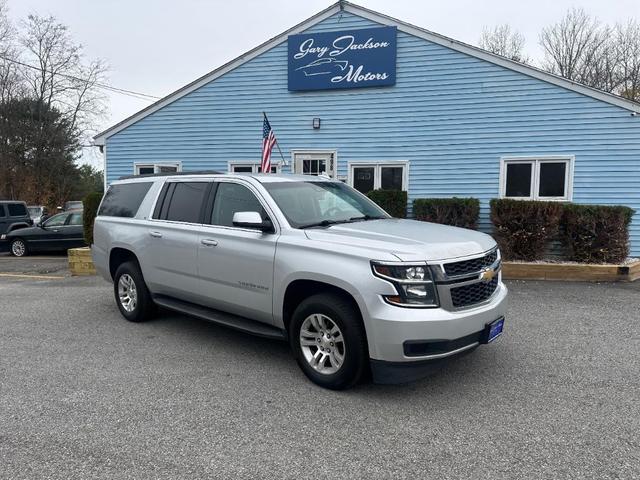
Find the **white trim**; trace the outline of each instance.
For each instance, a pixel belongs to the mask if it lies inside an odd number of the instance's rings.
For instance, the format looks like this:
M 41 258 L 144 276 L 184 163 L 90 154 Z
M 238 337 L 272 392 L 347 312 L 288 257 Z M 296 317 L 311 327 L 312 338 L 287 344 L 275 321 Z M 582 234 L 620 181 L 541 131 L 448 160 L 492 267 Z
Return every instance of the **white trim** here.
M 333 167 L 333 175 L 331 175 L 331 178 L 338 180 L 338 153 L 337 149 L 293 149 L 290 151 L 291 157 L 291 172 L 295 174 L 302 174 L 302 172 L 296 172 L 296 155 L 332 155 L 334 164 Z
M 261 162 L 249 161 L 234 160 L 232 161 L 228 161 L 228 167 L 227 171 L 230 173 L 234 173 L 233 168 L 237 166 L 246 167 L 252 167 L 252 173 L 259 173 L 257 169 L 261 166 Z M 280 174 L 282 171 L 282 161 L 277 163 L 272 163 L 271 166 L 276 168 L 276 174 Z
M 384 167 L 403 167 L 403 171 L 402 190 L 408 192 L 409 186 L 409 168 L 410 164 L 409 161 L 403 160 L 376 160 L 372 161 L 354 161 L 348 162 L 348 173 L 347 184 L 353 188 L 353 169 L 359 167 L 372 167 L 375 169 L 374 174 L 374 189 L 381 189 L 381 169 Z
M 640 114 L 640 104 L 631 101 L 615 95 L 598 90 L 541 70 L 486 51 L 479 48 L 424 29 L 357 5 L 342 1 L 333 5 L 253 49 L 164 97 L 158 101 L 96 135 L 93 139 L 95 145 L 104 145 L 107 138 L 122 130 L 180 98 L 186 95 L 287 40 L 288 35 L 302 32 L 338 12 L 342 7 L 345 11 L 384 25 L 395 25 L 401 31 L 460 52 L 561 87 Z
M 133 175 L 139 175 L 139 168 L 152 167 L 154 168 L 154 173 L 159 173 L 158 168 L 163 166 L 176 167 L 176 173 L 182 171 L 182 161 L 163 161 L 161 162 L 135 162 L 133 166 Z
M 506 156 L 500 158 L 499 189 L 499 194 L 500 198 L 505 198 L 525 200 L 560 201 L 572 201 L 573 195 L 574 171 L 575 155 L 542 155 L 540 156 Z M 565 196 L 561 197 L 539 197 L 539 186 L 540 163 L 567 162 L 567 166 L 565 173 Z M 530 188 L 531 195 L 528 197 L 506 197 L 506 164 L 527 163 L 532 165 L 531 183 Z
M 103 190 L 103 195 L 106 194 L 108 188 L 107 173 L 107 146 L 103 144 L 101 151 L 101 153 L 103 157 L 103 181 L 104 185 Z

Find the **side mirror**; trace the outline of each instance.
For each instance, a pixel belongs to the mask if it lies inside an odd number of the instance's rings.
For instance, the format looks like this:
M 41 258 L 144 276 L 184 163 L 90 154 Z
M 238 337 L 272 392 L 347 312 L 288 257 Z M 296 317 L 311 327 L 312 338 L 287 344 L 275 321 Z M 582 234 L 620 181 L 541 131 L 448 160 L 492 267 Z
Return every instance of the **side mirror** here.
M 258 212 L 252 211 L 247 211 L 245 212 L 236 212 L 233 216 L 233 225 L 237 227 L 255 229 L 265 232 L 273 232 L 274 230 L 273 225 L 270 220 L 263 221 L 261 216 Z

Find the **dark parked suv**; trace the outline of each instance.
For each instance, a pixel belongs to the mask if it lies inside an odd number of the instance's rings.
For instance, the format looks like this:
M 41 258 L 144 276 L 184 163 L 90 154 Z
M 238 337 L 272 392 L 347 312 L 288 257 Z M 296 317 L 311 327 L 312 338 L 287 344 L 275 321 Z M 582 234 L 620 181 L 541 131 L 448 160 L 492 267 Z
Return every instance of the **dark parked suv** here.
M 13 201 L 0 201 L 0 250 L 5 246 L 6 240 L 6 234 L 17 229 L 28 227 L 32 225 L 33 223 L 31 219 L 25 202 Z

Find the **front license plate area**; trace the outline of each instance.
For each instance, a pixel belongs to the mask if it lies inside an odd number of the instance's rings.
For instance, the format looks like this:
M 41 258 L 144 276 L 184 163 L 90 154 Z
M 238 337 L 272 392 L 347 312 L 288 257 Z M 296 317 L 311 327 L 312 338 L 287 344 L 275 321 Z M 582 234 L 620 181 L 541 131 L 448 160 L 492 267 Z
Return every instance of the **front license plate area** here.
M 502 317 L 486 325 L 483 337 L 483 343 L 490 343 L 501 335 L 503 331 L 504 323 L 504 317 Z

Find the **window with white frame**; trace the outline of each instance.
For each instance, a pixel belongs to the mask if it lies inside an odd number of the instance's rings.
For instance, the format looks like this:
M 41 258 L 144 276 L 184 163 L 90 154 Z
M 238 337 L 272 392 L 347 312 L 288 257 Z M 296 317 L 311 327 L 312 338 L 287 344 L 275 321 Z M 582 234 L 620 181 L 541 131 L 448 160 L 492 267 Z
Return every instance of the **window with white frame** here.
M 229 162 L 229 173 L 262 173 L 261 163 L 249 162 Z M 281 173 L 281 164 L 272 164 L 270 173 Z
M 357 190 L 365 194 L 372 190 L 380 189 L 389 190 L 407 190 L 408 186 L 408 162 L 386 162 L 384 163 L 349 163 L 349 184 Z
M 573 178 L 573 156 L 557 157 L 501 158 L 500 181 L 500 197 L 519 199 L 568 201 L 572 200 Z
M 159 162 L 157 163 L 136 163 L 134 166 L 134 173 L 137 175 L 142 175 L 155 174 L 166 173 L 181 172 L 181 162 Z

